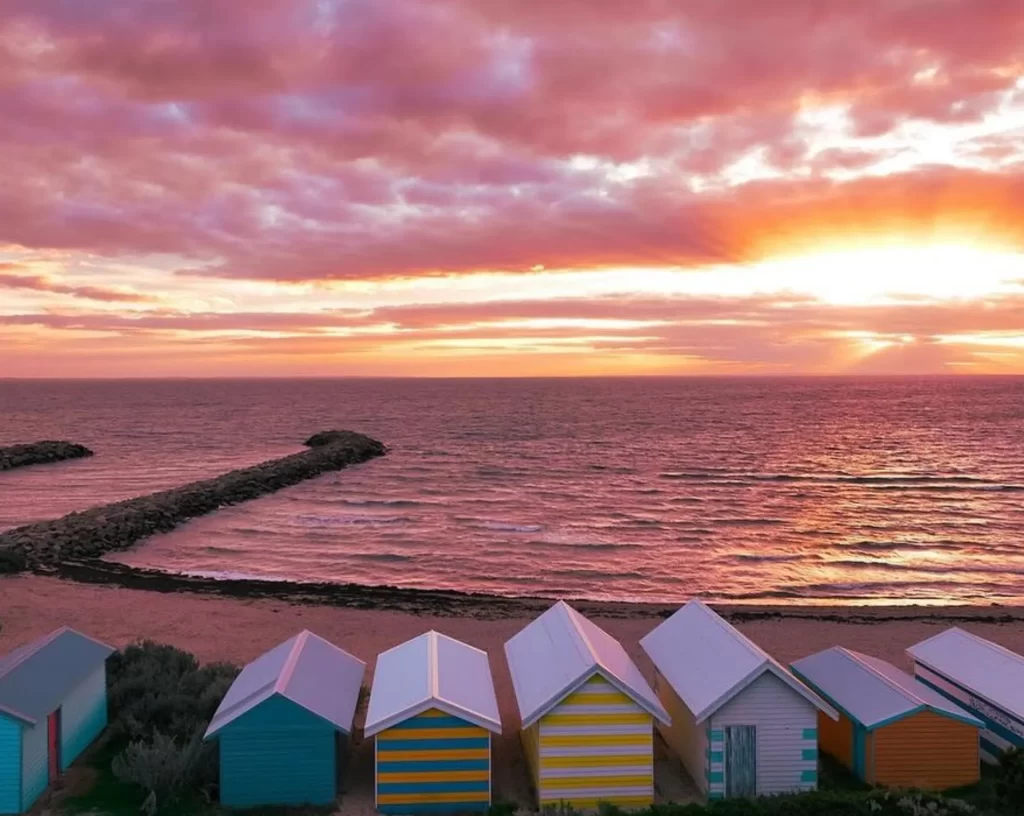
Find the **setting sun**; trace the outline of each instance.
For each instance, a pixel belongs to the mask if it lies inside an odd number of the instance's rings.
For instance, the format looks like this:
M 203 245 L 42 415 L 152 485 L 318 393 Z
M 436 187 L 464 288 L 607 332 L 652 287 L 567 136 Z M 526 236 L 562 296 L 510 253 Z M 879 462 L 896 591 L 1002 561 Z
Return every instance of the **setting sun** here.
M 764 275 L 766 290 L 786 290 L 809 295 L 825 303 L 837 305 L 856 305 L 876 303 L 897 303 L 924 298 L 938 300 L 977 299 L 995 295 L 1024 294 L 1024 255 L 1003 250 L 991 250 L 973 246 L 936 244 L 921 246 L 886 246 L 827 250 L 797 257 L 771 260 L 755 265 L 758 273 Z

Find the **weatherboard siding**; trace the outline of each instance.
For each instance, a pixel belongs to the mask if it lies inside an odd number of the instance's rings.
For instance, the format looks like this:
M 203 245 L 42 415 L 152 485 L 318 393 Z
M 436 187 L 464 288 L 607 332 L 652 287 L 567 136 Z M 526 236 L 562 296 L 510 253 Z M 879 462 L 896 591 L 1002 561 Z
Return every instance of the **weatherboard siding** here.
M 539 788 L 539 765 L 540 761 L 539 754 L 539 723 L 534 723 L 527 728 L 522 729 L 521 734 L 521 739 L 531 774 L 531 779 L 535 793 Z
M 657 721 L 656 726 L 666 743 L 680 760 L 692 779 L 703 793 L 708 793 L 707 773 L 710 769 L 710 759 L 706 726 L 697 724 L 694 715 L 686 706 L 663 675 L 656 671 L 655 676 L 654 689 L 660 701 L 670 716 L 671 726 Z
M 65 770 L 100 734 L 107 725 L 107 702 L 105 665 L 101 665 L 61 701 L 61 770 Z
M 601 802 L 628 807 L 644 807 L 653 803 L 653 717 L 598 674 L 594 675 L 581 688 L 564 698 L 562 702 L 540 720 L 539 739 L 539 775 L 538 796 L 541 807 L 563 801 L 574 807 L 591 809 Z
M 867 744 L 868 782 L 891 787 L 941 790 L 969 785 L 978 781 L 980 774 L 978 727 L 929 711 L 922 711 L 872 731 Z
M 1024 747 L 1024 721 L 1004 709 L 978 697 L 974 692 L 947 676 L 915 662 L 915 677 L 982 720 L 984 726 L 980 733 L 981 743 L 981 760 L 991 764 L 998 763 L 1000 753 L 1012 747 Z
M 49 767 L 48 763 L 49 753 L 47 726 L 46 720 L 43 720 L 33 727 L 22 728 L 21 760 L 22 766 L 21 789 L 22 810 L 28 810 L 49 785 Z
M 22 729 L 20 724 L 0 713 L 0 814 L 16 814 L 21 812 L 21 787 L 22 765 L 21 759 Z
M 325 805 L 333 802 L 337 794 L 337 772 L 336 732 L 333 726 L 285 698 L 275 695 L 224 727 L 217 735 L 220 753 L 220 803 L 230 807 L 251 807 L 265 805 Z
M 489 733 L 486 729 L 436 709 L 431 709 L 376 735 L 376 791 L 377 809 L 383 813 L 411 813 L 429 811 L 484 811 L 490 806 L 491 753 Z
M 819 745 L 821 750 L 840 762 L 845 767 L 852 770 L 853 765 L 854 724 L 845 714 L 840 713 L 838 720 L 833 720 L 823 712 L 818 712 L 817 718 Z
M 713 731 L 724 731 L 727 726 L 754 726 L 756 730 L 756 783 L 758 795 L 769 795 L 787 792 L 813 790 L 817 785 L 817 708 L 774 675 L 765 673 L 711 716 L 710 726 Z

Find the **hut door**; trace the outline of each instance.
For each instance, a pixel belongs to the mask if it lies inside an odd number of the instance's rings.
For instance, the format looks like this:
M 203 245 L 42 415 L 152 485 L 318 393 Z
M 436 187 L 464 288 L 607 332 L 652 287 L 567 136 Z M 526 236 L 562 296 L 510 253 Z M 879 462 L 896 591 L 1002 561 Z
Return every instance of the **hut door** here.
M 726 726 L 725 731 L 725 781 L 727 797 L 752 797 L 756 795 L 756 726 Z
M 49 780 L 53 781 L 59 776 L 61 764 L 60 757 L 60 710 L 59 708 L 52 713 L 47 717 L 48 741 L 48 746 Z

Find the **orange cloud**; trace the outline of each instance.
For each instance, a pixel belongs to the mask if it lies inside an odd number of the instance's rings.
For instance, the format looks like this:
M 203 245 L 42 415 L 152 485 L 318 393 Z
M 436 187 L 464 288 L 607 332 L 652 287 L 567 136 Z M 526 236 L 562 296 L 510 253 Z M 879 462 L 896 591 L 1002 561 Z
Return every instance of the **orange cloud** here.
M 0 11 L 0 144 L 4 173 L 0 199 L 0 372 L 169 371 L 182 369 L 271 371 L 286 365 L 314 372 L 486 371 L 488 358 L 523 372 L 820 371 L 884 364 L 909 370 L 1024 369 L 1006 333 L 1019 318 L 1012 281 L 966 295 L 931 297 L 926 286 L 898 303 L 824 303 L 823 286 L 785 287 L 787 258 L 881 246 L 963 246 L 1010 255 L 1024 251 L 1024 18 L 1016 0 L 944 0 L 941 4 L 780 0 L 597 3 L 578 0 L 345 2 L 192 0 L 122 10 L 116 3 L 69 4 L 60 0 L 9 0 Z M 25 259 L 48 253 L 60 256 L 60 277 Z M 997 346 L 957 340 L 981 332 Z

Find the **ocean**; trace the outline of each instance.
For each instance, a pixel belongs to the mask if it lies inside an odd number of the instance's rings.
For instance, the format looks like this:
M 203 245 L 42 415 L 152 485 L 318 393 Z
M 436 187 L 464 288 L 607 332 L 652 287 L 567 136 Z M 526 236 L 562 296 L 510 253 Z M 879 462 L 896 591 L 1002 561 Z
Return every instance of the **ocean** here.
M 0 381 L 0 445 L 54 438 L 84 443 L 97 452 L 91 459 L 0 473 L 0 530 L 173 486 L 300 450 L 306 436 L 328 427 L 361 431 L 389 444 L 390 455 L 194 521 L 113 558 L 134 565 L 204 575 L 331 581 L 606 600 L 678 602 L 698 594 L 713 600 L 758 603 L 1024 603 L 1024 378 L 959 378 L 827 378 L 458 380 Z

